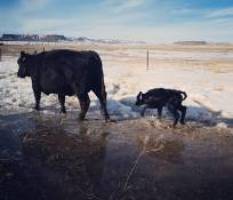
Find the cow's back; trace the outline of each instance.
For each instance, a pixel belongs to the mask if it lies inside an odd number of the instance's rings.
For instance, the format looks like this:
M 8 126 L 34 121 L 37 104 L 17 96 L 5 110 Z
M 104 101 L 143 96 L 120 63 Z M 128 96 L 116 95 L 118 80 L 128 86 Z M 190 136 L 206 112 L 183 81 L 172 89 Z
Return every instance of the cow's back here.
M 150 96 L 154 96 L 154 97 L 158 96 L 159 97 L 163 96 L 167 96 L 168 93 L 166 89 L 162 88 L 156 88 L 152 89 L 148 91 L 147 91 L 145 95 L 149 97 Z
M 102 65 L 101 60 L 97 53 L 93 51 L 79 51 L 67 50 L 64 49 L 60 50 L 54 50 L 45 52 L 40 55 L 42 60 L 40 74 L 41 72 L 41 82 L 42 88 L 45 93 L 62 93 L 66 95 L 72 95 L 76 92 L 72 90 L 72 86 L 76 84 L 88 91 L 95 87 L 101 87 L 101 82 L 103 75 Z

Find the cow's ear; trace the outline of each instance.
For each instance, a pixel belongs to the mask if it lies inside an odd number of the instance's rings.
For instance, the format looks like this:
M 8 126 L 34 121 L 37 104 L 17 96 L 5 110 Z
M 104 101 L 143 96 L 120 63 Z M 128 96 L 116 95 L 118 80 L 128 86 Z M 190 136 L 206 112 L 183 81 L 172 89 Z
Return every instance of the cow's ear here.
M 20 54 L 22 57 L 26 55 L 27 54 L 23 51 L 21 51 Z
M 21 51 L 20 56 L 21 58 L 21 62 L 25 62 L 27 55 L 24 51 Z

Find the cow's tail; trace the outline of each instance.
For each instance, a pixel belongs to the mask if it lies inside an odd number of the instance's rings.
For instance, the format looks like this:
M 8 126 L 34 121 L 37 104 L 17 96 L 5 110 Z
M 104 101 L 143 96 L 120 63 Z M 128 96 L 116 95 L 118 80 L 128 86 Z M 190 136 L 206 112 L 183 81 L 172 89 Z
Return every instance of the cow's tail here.
M 94 52 L 93 51 L 94 58 L 96 65 L 99 69 L 100 70 L 102 75 L 103 75 L 103 68 L 102 61 L 98 53 Z
M 184 100 L 188 97 L 187 96 L 186 92 L 182 91 L 180 91 L 180 93 L 182 96 L 182 100 Z
M 101 86 L 101 93 L 105 96 L 106 96 L 105 85 L 104 81 L 104 77 L 103 66 L 102 61 L 98 53 L 93 51 L 94 58 L 96 65 L 97 68 L 100 73 L 96 73 L 99 74 L 99 78 L 100 80 L 99 79 Z

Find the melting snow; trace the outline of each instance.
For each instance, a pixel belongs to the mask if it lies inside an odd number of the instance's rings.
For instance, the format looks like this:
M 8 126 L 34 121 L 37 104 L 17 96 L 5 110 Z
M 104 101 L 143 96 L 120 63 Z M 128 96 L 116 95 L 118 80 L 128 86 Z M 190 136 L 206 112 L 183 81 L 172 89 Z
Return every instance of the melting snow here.
M 174 88 L 186 91 L 188 97 L 184 104 L 188 106 L 187 119 L 193 121 L 217 123 L 219 127 L 226 127 L 222 119 L 233 119 L 233 106 L 232 102 L 233 92 L 233 72 L 223 73 L 217 73 L 213 71 L 197 68 L 185 69 L 177 66 L 165 67 L 154 67 L 147 72 L 143 66 L 122 65 L 109 61 L 104 62 L 105 82 L 108 95 L 108 108 L 110 113 L 118 119 L 124 119 L 140 117 L 140 109 L 134 105 L 136 95 L 140 91 L 146 92 L 148 89 L 159 87 Z M 9 111 L 20 112 L 31 111 L 34 104 L 34 99 L 31 87 L 31 82 L 30 78 L 22 79 L 17 78 L 16 73 L 18 68 L 15 57 L 5 57 L 0 64 L 0 111 L 5 113 Z M 45 108 L 43 112 L 58 112 L 60 107 L 56 95 L 42 95 L 41 106 Z M 74 97 L 68 97 L 66 103 L 68 111 L 77 110 L 79 106 L 77 99 Z M 98 112 L 99 103 L 94 95 L 90 94 L 92 101 L 89 113 L 94 114 Z M 156 115 L 156 111 L 147 112 L 147 116 Z

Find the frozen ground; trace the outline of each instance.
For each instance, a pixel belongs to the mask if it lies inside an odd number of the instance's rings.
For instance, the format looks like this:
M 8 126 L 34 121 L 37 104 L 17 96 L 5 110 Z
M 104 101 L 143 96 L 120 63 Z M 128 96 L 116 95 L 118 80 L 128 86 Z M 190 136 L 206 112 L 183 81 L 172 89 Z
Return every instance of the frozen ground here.
M 75 115 L 70 114 L 65 117 L 61 115 L 49 115 L 45 113 L 38 114 L 32 113 L 18 113 L 0 117 L 0 199 L 20 200 L 31 199 L 39 200 L 43 199 L 70 200 L 153 200 L 207 200 L 233 199 L 233 173 L 232 169 L 233 165 L 233 134 L 232 130 L 212 127 L 183 126 L 175 129 L 157 126 L 154 120 L 148 119 L 125 120 L 115 123 L 106 123 L 102 120 L 88 120 L 78 124 Z
M 186 91 L 188 97 L 184 104 L 188 106 L 187 121 L 190 123 L 200 122 L 210 124 L 215 124 L 222 127 L 231 126 L 233 117 L 233 106 L 232 102 L 233 92 L 233 69 L 215 68 L 206 67 L 199 61 L 212 61 L 225 60 L 229 63 L 233 63 L 233 56 L 232 52 L 205 52 L 203 53 L 195 51 L 165 51 L 157 50 L 151 51 L 150 55 L 151 63 L 148 71 L 146 70 L 143 50 L 127 49 L 122 50 L 118 49 L 113 51 L 105 50 L 99 50 L 103 60 L 106 87 L 108 94 L 108 107 L 112 116 L 117 119 L 123 119 L 140 118 L 139 111 L 141 110 L 134 105 L 135 97 L 140 90 L 144 92 L 149 89 L 158 87 L 173 88 Z M 30 79 L 20 79 L 16 77 L 17 67 L 16 61 L 17 57 L 9 57 L 3 57 L 3 61 L 0 64 L 0 109 L 2 113 L 31 111 L 34 103 Z M 47 112 L 51 114 L 55 112 L 59 112 L 59 106 L 57 98 L 54 94 L 49 96 L 42 96 L 42 104 L 43 112 Z M 89 119 L 99 117 L 99 105 L 97 100 L 93 94 L 90 94 L 92 100 L 90 109 L 88 115 Z M 79 105 L 76 97 L 68 97 L 66 102 L 68 111 L 78 110 Z M 156 111 L 147 111 L 147 117 L 156 116 Z M 166 119 L 167 113 L 164 114 Z

